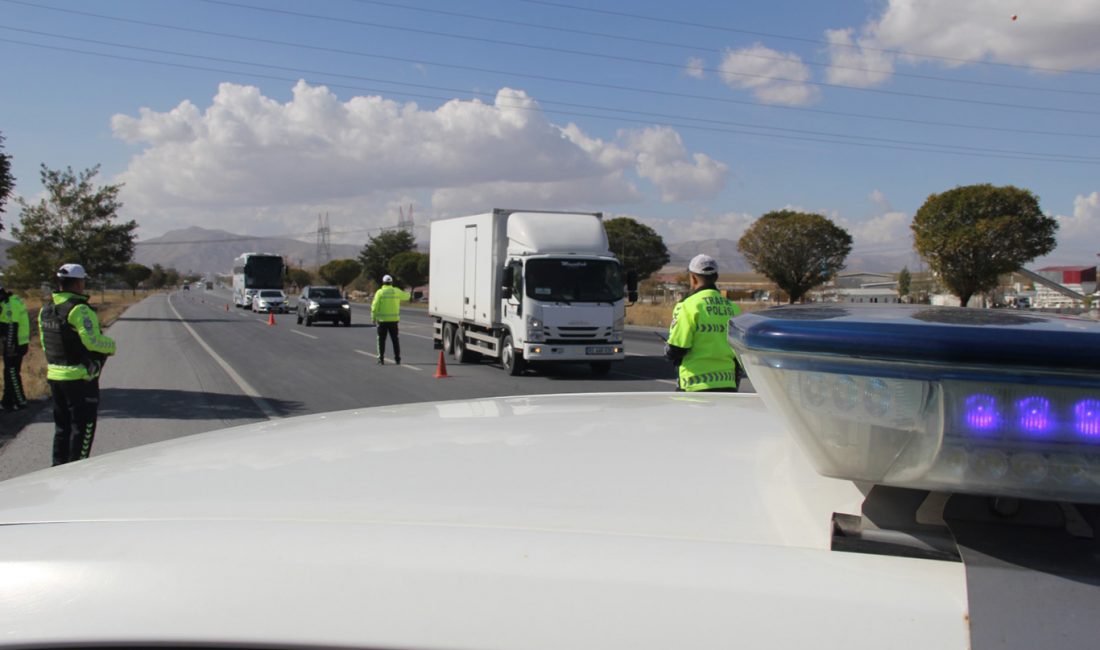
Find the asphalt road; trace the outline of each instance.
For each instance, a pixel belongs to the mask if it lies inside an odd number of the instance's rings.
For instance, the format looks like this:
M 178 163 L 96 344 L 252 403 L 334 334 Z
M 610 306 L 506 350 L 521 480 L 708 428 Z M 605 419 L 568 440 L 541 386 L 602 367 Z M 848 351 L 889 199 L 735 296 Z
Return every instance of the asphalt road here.
M 376 330 L 369 322 L 369 305 L 352 305 L 352 327 L 296 325 L 294 314 L 278 314 L 272 327 L 267 316 L 233 308 L 227 291 L 184 291 L 153 296 L 129 309 L 107 332 L 118 342 L 120 352 L 107 363 L 102 380 L 100 418 L 93 453 L 97 454 L 261 420 L 402 403 L 512 395 L 584 392 L 671 391 L 675 385 L 673 369 L 662 357 L 663 345 L 653 328 L 628 330 L 625 343 L 629 355 L 604 378 L 592 378 L 587 365 L 571 364 L 548 366 L 512 378 L 495 363 L 458 364 L 447 358 L 447 378 L 435 378 L 439 354 L 432 346 L 430 321 L 424 309 L 403 308 L 401 321 L 402 365 L 376 365 Z M 52 419 L 48 408 L 37 413 L 34 419 L 0 449 L 0 480 L 50 466 Z

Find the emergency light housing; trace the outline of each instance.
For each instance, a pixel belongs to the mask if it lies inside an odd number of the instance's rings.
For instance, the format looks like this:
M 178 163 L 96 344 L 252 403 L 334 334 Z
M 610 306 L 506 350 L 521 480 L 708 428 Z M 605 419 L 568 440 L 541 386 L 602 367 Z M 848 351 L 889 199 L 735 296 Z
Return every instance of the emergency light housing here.
M 909 306 L 790 306 L 742 315 L 731 322 L 730 340 L 767 406 L 783 416 L 818 472 L 833 477 L 900 487 L 1100 504 L 1100 323 L 1084 319 L 1007 311 Z

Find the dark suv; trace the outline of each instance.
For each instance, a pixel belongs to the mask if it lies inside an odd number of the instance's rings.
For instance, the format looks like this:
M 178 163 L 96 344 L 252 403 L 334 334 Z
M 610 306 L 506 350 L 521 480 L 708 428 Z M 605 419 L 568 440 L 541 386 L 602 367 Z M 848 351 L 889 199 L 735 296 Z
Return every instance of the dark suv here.
M 329 286 L 305 286 L 297 299 L 297 323 L 310 326 L 317 321 L 329 321 L 337 325 L 342 324 L 349 327 L 351 323 L 351 315 L 350 304 L 342 296 L 338 288 Z

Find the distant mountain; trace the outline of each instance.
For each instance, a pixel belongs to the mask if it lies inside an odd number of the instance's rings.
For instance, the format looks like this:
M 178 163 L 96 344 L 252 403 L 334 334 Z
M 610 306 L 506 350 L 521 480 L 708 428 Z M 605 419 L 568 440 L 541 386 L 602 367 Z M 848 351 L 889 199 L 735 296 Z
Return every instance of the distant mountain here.
M 308 267 L 315 266 L 316 244 L 292 239 L 269 237 L 254 237 L 192 226 L 184 229 L 171 231 L 160 237 L 136 242 L 135 261 L 149 267 L 159 264 L 166 268 L 172 267 L 179 271 L 206 274 L 228 274 L 236 257 L 245 252 L 264 252 L 277 254 L 285 257 L 294 265 L 303 264 Z M 362 246 L 344 244 L 330 244 L 332 259 L 356 258 Z
M 670 255 L 670 261 L 666 268 L 673 270 L 683 270 L 694 255 L 702 253 L 712 256 L 717 260 L 721 273 L 736 273 L 753 271 L 751 267 L 737 249 L 737 240 L 722 239 L 694 241 L 666 244 Z M 884 272 L 897 272 L 907 265 L 912 272 L 919 267 L 919 260 L 912 250 L 902 250 L 876 251 L 872 248 L 865 250 L 855 248 L 846 261 L 846 270 L 851 271 Z

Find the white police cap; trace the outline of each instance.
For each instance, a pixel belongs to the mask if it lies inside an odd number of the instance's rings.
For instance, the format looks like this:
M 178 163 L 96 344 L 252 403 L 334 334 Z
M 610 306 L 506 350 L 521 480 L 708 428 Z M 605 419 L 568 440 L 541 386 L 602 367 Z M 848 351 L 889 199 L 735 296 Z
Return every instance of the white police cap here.
M 387 274 L 383 276 L 382 281 L 384 284 L 388 284 L 392 283 L 393 279 L 391 275 Z
M 690 262 L 688 268 L 689 272 L 704 275 L 712 275 L 718 273 L 718 265 L 714 258 L 704 254 L 698 254 Z
M 79 264 L 69 263 L 61 266 L 57 273 L 57 278 L 70 278 L 85 279 L 87 276 L 84 268 Z

